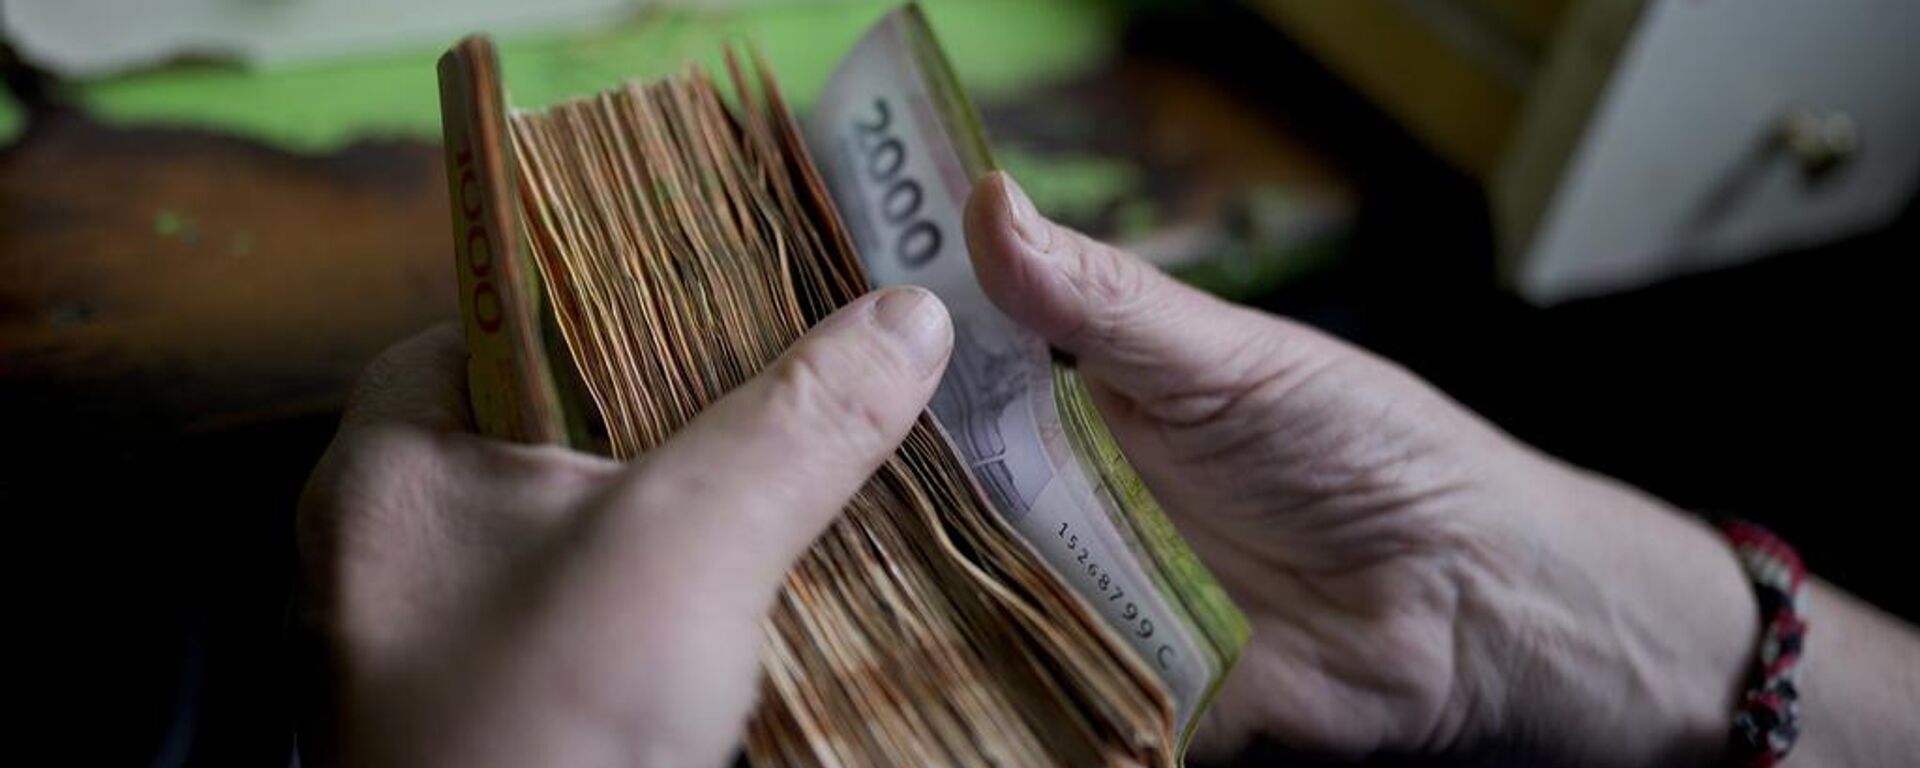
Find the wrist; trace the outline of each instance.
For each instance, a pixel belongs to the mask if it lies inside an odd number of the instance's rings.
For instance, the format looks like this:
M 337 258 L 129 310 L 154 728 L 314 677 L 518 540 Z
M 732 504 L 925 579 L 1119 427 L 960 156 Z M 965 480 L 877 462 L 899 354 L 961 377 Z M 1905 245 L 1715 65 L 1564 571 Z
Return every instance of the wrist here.
M 1493 737 L 1574 762 L 1599 765 L 1705 765 L 1724 753 L 1731 715 L 1758 638 L 1758 617 L 1750 585 L 1728 545 L 1708 526 L 1618 483 L 1538 459 L 1539 466 L 1523 513 L 1515 515 L 1516 558 L 1507 580 L 1488 596 L 1496 647 L 1504 654 L 1505 715 Z

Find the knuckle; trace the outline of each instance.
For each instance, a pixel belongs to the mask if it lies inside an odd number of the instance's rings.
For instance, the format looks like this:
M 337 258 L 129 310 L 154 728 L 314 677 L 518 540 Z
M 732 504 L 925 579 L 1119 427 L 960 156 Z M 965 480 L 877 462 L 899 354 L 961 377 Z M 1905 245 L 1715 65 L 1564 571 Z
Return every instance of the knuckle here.
M 566 507 L 597 491 L 618 473 L 620 464 L 610 460 L 581 453 L 555 445 L 527 445 L 501 442 L 466 434 L 452 434 L 445 439 L 455 453 L 454 462 L 463 475 L 477 481 L 512 489 L 524 489 L 526 495 L 549 506 Z
M 622 490 L 622 500 L 626 506 L 643 511 L 645 515 L 659 516 L 681 510 L 714 496 L 721 488 L 718 473 L 707 471 L 661 471 L 657 463 L 644 459 Z
M 436 436 L 405 427 L 386 425 L 369 425 L 345 434 L 333 453 L 338 458 L 329 479 L 335 491 L 354 499 L 378 500 L 400 495 L 440 474 L 444 458 L 444 448 Z
M 379 628 L 401 622 L 391 615 L 393 596 L 408 579 L 410 564 L 432 526 L 434 506 L 446 494 L 445 458 L 433 439 L 403 429 L 369 429 L 346 435 L 328 453 L 304 493 L 297 522 L 301 577 L 309 592 L 304 609 L 339 641 L 355 646 L 373 646 L 389 634 Z
M 1087 301 L 1088 321 L 1084 331 L 1102 337 L 1110 335 L 1127 320 L 1151 310 L 1153 297 L 1149 282 L 1152 277 L 1145 266 L 1132 257 L 1114 251 L 1109 247 L 1077 235 L 1070 240 L 1069 250 L 1078 278 L 1078 287 Z
M 388 398 L 404 379 L 406 367 L 402 345 L 396 345 L 388 348 L 376 357 L 363 369 L 351 390 L 344 411 L 350 418 L 371 410 Z
M 452 325 L 442 325 L 387 347 L 364 368 L 349 394 L 342 420 L 344 425 L 393 420 L 397 417 L 417 421 L 424 419 L 452 425 L 468 422 L 464 397 L 464 343 Z M 458 400 L 450 393 L 461 392 Z

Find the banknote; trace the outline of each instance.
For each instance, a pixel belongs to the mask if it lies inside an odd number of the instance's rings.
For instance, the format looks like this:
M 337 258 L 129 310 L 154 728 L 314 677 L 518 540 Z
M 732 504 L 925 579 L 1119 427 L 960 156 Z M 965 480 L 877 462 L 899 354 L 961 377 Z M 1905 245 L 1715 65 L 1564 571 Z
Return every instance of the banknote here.
M 750 759 L 764 765 L 1172 765 L 1249 634 L 1246 622 L 1190 550 L 1122 454 L 1077 373 L 985 297 L 972 269 L 960 220 L 975 179 L 995 167 L 985 134 L 916 4 L 885 15 L 846 57 L 803 124 L 797 123 L 764 59 L 727 51 L 726 90 L 701 67 L 543 106 L 509 108 L 494 46 L 481 36 L 462 41 L 441 62 L 448 186 L 476 427 L 490 435 L 637 460 L 776 358 L 812 324 L 876 286 L 919 284 L 938 293 L 954 317 L 956 350 L 930 409 L 834 524 L 792 568 L 763 629 L 761 698 L 744 737 Z
M 1044 340 L 1014 323 L 987 298 L 974 274 L 962 226 L 962 213 L 973 182 L 994 168 L 984 131 L 917 5 L 907 5 L 882 19 L 843 60 L 803 124 L 806 141 L 873 283 L 882 286 L 913 284 L 929 288 L 942 299 L 955 320 L 955 352 L 932 406 L 939 424 L 998 512 L 1158 675 L 1173 696 L 1186 735 L 1249 635 L 1244 619 L 1184 544 L 1108 435 L 1074 370 L 1056 362 Z

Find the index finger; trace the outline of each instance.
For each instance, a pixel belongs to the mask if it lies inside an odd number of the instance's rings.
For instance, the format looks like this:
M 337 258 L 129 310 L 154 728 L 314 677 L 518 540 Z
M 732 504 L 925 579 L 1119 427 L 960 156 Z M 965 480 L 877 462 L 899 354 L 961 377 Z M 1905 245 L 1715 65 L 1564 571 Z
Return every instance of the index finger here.
M 342 420 L 342 427 L 382 423 L 406 424 L 439 431 L 471 431 L 472 425 L 466 372 L 467 354 L 464 339 L 458 327 L 446 322 L 397 343 L 385 350 L 368 365 L 350 394 Z

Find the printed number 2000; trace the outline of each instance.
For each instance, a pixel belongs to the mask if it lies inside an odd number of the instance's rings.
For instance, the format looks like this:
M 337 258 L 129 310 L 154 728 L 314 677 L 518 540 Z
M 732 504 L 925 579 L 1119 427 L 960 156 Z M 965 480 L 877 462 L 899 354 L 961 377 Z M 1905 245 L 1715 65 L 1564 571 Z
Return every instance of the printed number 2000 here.
M 872 120 L 854 122 L 859 150 L 863 153 L 863 164 L 867 179 L 882 189 L 878 208 L 881 220 L 896 230 L 891 252 L 905 268 L 924 267 L 938 255 L 943 241 L 943 234 L 934 223 L 922 215 L 925 193 L 920 181 L 905 175 L 908 157 L 907 145 L 894 135 L 892 109 L 888 100 L 883 97 L 875 99 Z

